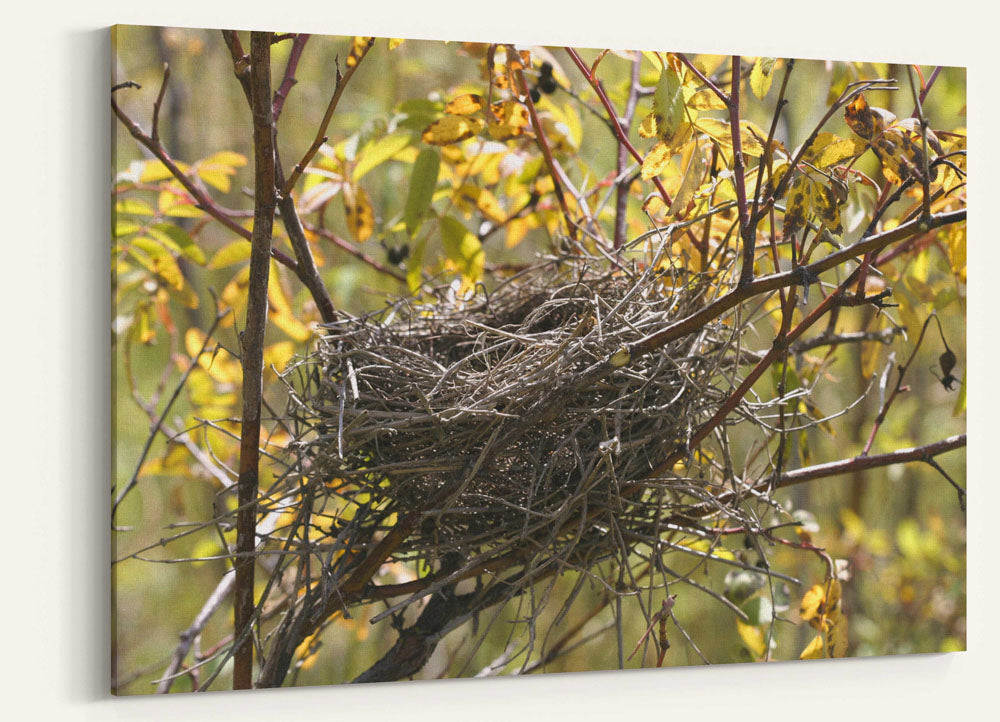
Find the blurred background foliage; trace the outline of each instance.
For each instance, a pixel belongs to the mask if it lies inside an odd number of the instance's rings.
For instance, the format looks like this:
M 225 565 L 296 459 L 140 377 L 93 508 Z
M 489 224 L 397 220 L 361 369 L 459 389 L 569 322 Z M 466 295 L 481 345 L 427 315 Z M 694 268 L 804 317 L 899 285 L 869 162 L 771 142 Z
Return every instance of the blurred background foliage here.
M 332 185 L 315 222 L 342 241 L 340 247 L 315 232 L 308 235 L 335 306 L 354 314 L 379 308 L 388 295 L 407 293 L 407 268 L 446 276 L 462 270 L 446 247 L 429 244 L 421 256 L 402 222 L 410 176 L 420 143 L 378 144 L 400 130 L 418 133 L 439 116 L 443 103 L 464 93 L 484 93 L 482 45 L 409 40 L 393 49 L 381 38 L 359 67 L 327 131 L 330 141 L 314 165 L 335 175 L 346 168 L 370 202 L 371 219 L 352 222 Z M 824 479 L 781 491 L 779 501 L 802 512 L 813 542 L 845 563 L 842 604 L 850 620 L 848 655 L 859 656 L 965 649 L 965 518 L 950 487 L 929 466 L 913 464 Z M 118 238 L 152 237 L 134 256 L 116 251 L 114 450 L 117 485 L 127 484 L 150 429 L 150 417 L 135 399 L 161 399 L 172 390 L 203 342 L 215 316 L 209 288 L 236 312 L 224 318 L 213 340 L 224 348 L 238 349 L 235 327 L 243 324 L 239 296 L 249 244 L 191 207 L 174 207 L 146 153 L 116 120 L 113 127 Z M 130 558 L 114 565 L 114 686 L 121 693 L 149 693 L 178 639 L 228 566 L 219 533 L 232 544 L 231 532 L 208 529 L 175 542 L 168 556 L 155 548 L 160 539 L 214 514 L 219 484 L 183 443 L 167 444 L 159 437 L 143 465 L 139 485 L 119 509 L 113 556 L 117 559 L 148 547 L 141 559 L 195 559 L 168 563 Z M 245 210 L 252 207 L 251 122 L 225 43 L 218 31 L 120 26 L 113 44 L 116 79 L 137 81 L 143 89 L 115 95 L 124 111 L 146 129 L 165 63 L 172 69 L 160 117 L 160 138 L 172 156 L 194 168 L 222 207 Z M 965 345 L 964 255 L 957 265 L 957 240 L 946 227 L 939 241 L 893 262 L 895 308 L 884 312 L 913 330 L 935 309 L 963 372 Z M 201 359 L 166 423 L 212 453 L 216 468 L 234 467 L 240 383 L 239 361 L 223 350 Z M 899 78 L 900 91 L 867 93 L 869 102 L 904 117 L 913 109 L 904 66 L 798 60 L 786 94 L 789 102 L 776 136 L 790 149 L 802 142 L 847 83 L 860 78 Z M 617 146 L 602 120 L 584 106 L 600 107 L 561 49 L 537 49 L 554 64 L 560 89 L 538 101 L 573 160 L 570 176 L 594 184 L 615 171 Z M 907 380 L 911 389 L 895 405 L 871 448 L 874 454 L 927 443 L 965 430 L 964 389 L 947 392 L 931 372 L 942 349 L 936 339 L 921 349 Z M 286 174 L 312 141 L 334 85 L 337 58 L 343 69 L 353 39 L 316 36 L 307 44 L 277 130 Z M 367 607 L 351 620 L 339 619 L 302 649 L 295 684 L 322 684 L 350 679 L 371 665 L 395 641 L 392 629 L 366 621 L 377 610 Z M 724 605 L 682 588 L 673 613 L 712 662 L 750 661 L 764 657 L 759 633 L 740 628 Z M 912 336 L 887 344 L 843 345 L 826 365 L 812 400 L 822 410 L 842 409 L 861 396 L 894 351 L 898 362 L 912 350 Z M 318 315 L 307 293 L 287 269 L 274 263 L 266 361 L 278 368 L 308 347 Z M 618 647 L 600 589 L 585 585 L 583 601 L 551 631 L 553 640 L 579 624 L 579 648 L 544 666 L 547 672 L 617 668 Z M 826 571 L 816 556 L 786 546 L 766 550 L 772 567 L 801 580 L 804 586 L 773 590 L 787 622 L 774 625 L 771 659 L 796 659 L 815 633 L 798 618 L 799 599 Z M 826 428 L 809 428 L 792 447 L 790 467 L 857 456 L 868 438 L 879 400 L 872 394 Z M 485 268 L 516 267 L 553 248 L 560 215 L 550 195 L 531 220 L 508 225 L 481 240 Z M 462 629 L 443 640 L 422 677 L 476 675 L 504 652 L 517 610 L 508 610 L 493 626 L 480 649 L 470 656 L 471 632 Z M 964 134 L 965 71 L 945 67 L 923 106 L 932 127 Z M 482 232 L 519 208 L 527 189 L 497 183 L 487 198 L 484 171 L 458 210 Z M 599 72 L 614 106 L 625 106 L 631 63 L 609 53 Z M 672 625 L 665 665 L 700 664 L 701 660 Z M 629 598 L 624 603 L 626 655 L 646 630 L 646 620 Z M 206 626 L 199 651 L 204 652 L 232 630 L 226 606 Z M 765 103 L 746 93 L 744 116 L 766 130 L 773 111 L 773 93 Z M 735 587 L 724 566 L 700 563 L 694 578 L 713 588 Z M 628 237 L 650 228 L 641 206 L 648 185 L 629 199 Z M 876 312 L 868 308 L 841 315 L 840 330 L 870 329 Z M 959 482 L 966 480 L 964 451 L 941 457 L 941 464 Z M 760 554 L 734 537 L 724 541 L 733 556 L 755 564 Z M 281 79 L 291 42 L 273 45 L 273 83 Z M 301 193 L 320 195 L 329 176 L 308 174 Z M 488 163 L 532 163 L 529 153 L 498 153 Z M 855 167 L 876 177 L 879 165 L 869 152 Z M 851 135 L 839 113 L 824 129 L 846 137 Z M 642 83 L 655 86 L 658 67 L 643 61 Z M 630 667 L 656 664 L 654 649 L 627 662 Z M 359 176 L 358 167 L 380 152 L 388 155 Z M 632 141 L 644 153 L 652 145 L 632 128 Z M 382 271 L 343 249 L 346 244 L 383 267 Z M 559 607 L 544 611 L 540 628 L 547 629 Z M 286 438 L 276 426 L 271 440 L 277 450 Z M 289 249 L 279 223 L 275 245 Z M 558 583 L 563 596 L 575 583 L 568 577 Z M 190 690 L 190 679 L 181 678 L 173 690 Z M 515 672 L 525 661 L 516 660 L 501 671 Z M 580 51 L 589 64 L 598 52 Z M 203 419 L 216 425 L 209 438 Z M 677 167 L 665 175 L 679 182 Z

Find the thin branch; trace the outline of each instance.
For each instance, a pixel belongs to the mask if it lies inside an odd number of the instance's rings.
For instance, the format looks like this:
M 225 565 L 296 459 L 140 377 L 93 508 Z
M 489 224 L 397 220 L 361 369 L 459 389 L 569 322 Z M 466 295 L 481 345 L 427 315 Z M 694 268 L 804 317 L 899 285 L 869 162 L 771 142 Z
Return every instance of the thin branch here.
M 153 111 L 151 137 L 154 142 L 159 142 L 159 116 L 162 104 L 170 76 L 170 69 L 169 64 L 164 63 L 163 68 L 163 75 L 158 95 L 153 107 Z
M 755 234 L 750 221 L 745 179 L 745 168 L 742 147 L 740 116 L 741 56 L 732 55 L 732 81 L 728 108 L 733 149 L 733 178 L 736 191 L 739 222 L 739 232 L 743 245 L 743 253 L 742 266 L 739 279 L 739 285 L 745 285 L 753 279 L 753 269 L 755 250 Z
M 575 239 L 577 235 L 576 225 L 570 213 L 565 197 L 559 172 L 557 168 L 532 99 L 516 50 L 513 46 L 507 46 L 506 50 L 508 54 L 508 66 L 515 69 L 515 76 L 520 86 L 519 90 L 527 107 L 535 135 L 535 139 L 545 161 L 552 179 L 555 193 L 567 225 L 567 230 L 571 238 Z
M 169 411 L 185 386 L 192 372 L 196 368 L 202 355 L 206 353 L 209 344 L 215 331 L 225 314 L 217 314 L 207 333 L 200 350 L 192 359 L 166 404 L 162 412 L 156 418 L 148 435 L 137 461 L 135 469 L 129 481 L 116 498 L 112 506 L 111 517 L 113 522 L 118 508 L 125 498 L 138 483 L 139 474 L 152 445 Z
M 731 105 L 730 97 L 723 91 L 712 81 L 707 77 L 682 53 L 675 53 L 675 56 L 708 88 L 713 91 L 727 107 Z M 733 79 L 737 81 L 738 75 Z
M 305 32 L 295 35 L 282 81 L 275 93 L 272 105 L 272 111 L 276 125 L 280 115 L 285 101 L 290 90 L 297 82 L 295 75 L 304 47 L 311 36 Z
M 621 124 L 619 117 L 599 82 L 574 49 L 570 47 L 564 47 L 566 51 L 594 90 L 605 109 L 612 124 L 613 130 L 619 141 L 638 162 L 642 163 L 643 157 L 629 140 Z M 652 179 L 665 204 L 669 208 L 673 201 L 658 177 Z
M 824 478 L 902 463 L 917 461 L 927 461 L 938 455 L 967 445 L 967 434 L 961 434 L 919 447 L 903 449 L 879 455 L 862 455 L 849 459 L 826 463 L 785 472 L 780 477 L 776 486 L 782 488 L 820 478 Z
M 238 223 L 184 172 L 180 169 L 161 143 L 153 140 L 151 136 L 143 132 L 139 125 L 126 115 L 112 98 L 111 103 L 112 110 L 135 139 L 161 161 L 174 178 L 179 182 L 195 201 L 198 208 L 206 212 L 228 229 L 248 241 L 252 239 L 252 232 Z M 298 273 L 296 261 L 277 249 L 272 249 L 271 255 L 279 262 Z
M 929 230 L 965 220 L 967 213 L 964 209 L 933 215 L 929 221 L 914 219 L 882 233 L 869 236 L 848 247 L 833 253 L 811 264 L 787 271 L 757 278 L 745 285 L 737 288 L 694 313 L 673 323 L 661 330 L 636 341 L 629 349 L 633 356 L 638 353 L 646 353 L 661 347 L 668 342 L 696 331 L 712 320 L 746 300 L 765 292 L 802 284 L 806 281 L 812 282 L 822 273 L 870 251 L 882 249 L 893 243 Z
M 298 180 L 321 146 L 328 138 L 326 133 L 334 113 L 346 87 L 374 44 L 375 38 L 372 36 L 356 58 L 356 62 L 349 65 L 347 70 L 342 75 L 338 66 L 334 91 L 318 130 L 313 142 L 300 161 L 295 167 L 281 191 L 281 195 L 290 195 Z
M 616 205 L 613 243 L 614 249 L 619 249 L 624 243 L 626 239 L 627 215 L 630 182 L 630 178 L 625 177 L 628 164 L 628 151 L 624 144 L 619 141 L 618 146 L 616 174 L 618 181 L 616 187 Z M 632 63 L 628 97 L 624 116 L 621 123 L 623 135 L 627 136 L 633 121 L 637 104 L 640 79 L 641 56 L 637 52 Z

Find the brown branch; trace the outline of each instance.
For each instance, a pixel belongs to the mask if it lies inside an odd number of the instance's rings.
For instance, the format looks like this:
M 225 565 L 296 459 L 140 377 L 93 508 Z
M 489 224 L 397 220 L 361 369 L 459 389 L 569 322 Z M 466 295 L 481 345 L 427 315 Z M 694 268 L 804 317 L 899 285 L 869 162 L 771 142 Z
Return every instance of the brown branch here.
M 278 194 L 277 203 L 282 222 L 287 232 L 296 257 L 297 275 L 311 295 L 324 322 L 329 323 L 335 320 L 337 315 L 327 289 L 319 273 L 314 257 L 302 230 L 302 225 L 291 194 Z M 287 92 L 295 84 L 294 73 L 306 41 L 310 35 L 304 34 L 296 37 L 281 86 L 275 93 L 272 103 L 272 127 L 276 128 L 277 120 Z M 230 50 L 234 65 L 234 74 L 240 82 L 248 101 L 252 106 L 249 80 L 241 71 L 244 61 L 239 39 L 234 31 L 223 31 L 223 35 Z M 276 189 L 284 187 L 285 181 L 277 143 L 275 129 L 273 143 L 275 156 L 274 169 Z
M 267 293 L 275 202 L 275 160 L 270 68 L 271 33 L 253 32 L 251 36 L 250 90 L 253 122 L 255 177 L 255 209 L 249 277 L 246 323 L 241 345 L 243 373 L 243 417 L 241 427 L 238 492 L 238 503 L 234 601 L 234 633 L 243 635 L 253 623 L 256 528 L 264 337 L 267 320 Z M 247 635 L 234 652 L 233 689 L 252 688 L 253 652 L 252 635 Z
M 555 193 L 567 225 L 567 230 L 570 237 L 576 240 L 577 234 L 576 224 L 570 213 L 565 197 L 559 172 L 557 168 L 532 99 L 521 65 L 516 49 L 512 46 L 505 46 L 508 57 L 507 63 L 509 68 L 513 68 L 520 87 L 519 91 L 528 110 L 535 136 L 535 140 L 542 154 L 552 179 Z
M 624 244 L 626 239 L 628 202 L 631 179 L 625 177 L 628 164 L 628 151 L 624 144 L 619 141 L 618 146 L 616 173 L 616 204 L 613 246 L 617 250 Z M 627 137 L 634 117 L 637 104 L 640 79 L 641 56 L 637 52 L 632 64 L 628 97 L 624 116 L 621 123 L 623 134 Z
M 370 266 L 377 271 L 404 283 L 406 282 L 405 274 L 382 263 L 347 241 L 327 229 L 306 222 L 302 224 L 305 229 L 329 241 L 338 248 Z
M 708 88 L 713 91 L 727 107 L 731 105 L 730 97 L 723 91 L 712 81 L 707 77 L 682 53 L 675 53 L 675 56 Z
M 763 293 L 801 284 L 806 280 L 816 279 L 822 273 L 870 251 L 882 249 L 893 243 L 932 229 L 966 220 L 966 209 L 936 214 L 928 220 L 918 218 L 902 224 L 891 230 L 866 237 L 851 246 L 835 252 L 811 264 L 787 271 L 757 278 L 745 285 L 740 286 L 694 313 L 668 326 L 633 343 L 629 350 L 633 355 L 650 352 L 673 340 L 694 332 L 744 301 Z
M 174 178 L 178 181 L 195 201 L 198 208 L 206 212 L 225 227 L 248 241 L 252 239 L 252 232 L 236 222 L 226 210 L 219 205 L 187 175 L 183 172 L 159 141 L 154 141 L 151 136 L 143 132 L 139 125 L 126 115 L 112 98 L 111 106 L 114 113 L 135 139 L 161 161 Z M 271 255 L 279 262 L 298 273 L 296 261 L 277 249 L 271 249 Z
M 776 484 L 778 489 L 813 480 L 897 464 L 915 461 L 927 461 L 938 455 L 967 445 L 967 434 L 960 434 L 920 447 L 904 449 L 877 455 L 861 455 L 853 458 L 801 468 L 783 473 Z
M 170 71 L 169 64 L 164 63 L 163 68 L 163 75 L 159 92 L 153 107 L 151 137 L 153 141 L 159 141 L 159 116 L 162 104 L 170 76 Z
M 354 74 L 374 44 L 375 37 L 371 37 L 358 56 L 354 64 L 349 66 L 345 73 L 341 73 L 338 65 L 334 91 L 316 135 L 314 141 L 294 169 L 281 190 L 281 195 L 290 195 L 297 182 L 310 162 L 324 142 L 328 139 L 326 132 L 342 95 Z
M 297 82 L 295 75 L 305 44 L 311 36 L 305 33 L 295 34 L 282 82 L 275 92 L 272 107 L 275 125 L 279 118 L 285 101 L 290 90 Z
M 564 47 L 566 51 L 594 90 L 607 113 L 614 132 L 619 141 L 637 161 L 641 165 L 643 157 L 629 140 L 621 125 L 619 117 L 599 82 L 574 49 L 570 47 Z M 652 180 L 668 209 L 672 203 L 672 200 L 659 178 L 655 177 Z
M 733 177 L 737 198 L 739 225 L 739 233 L 743 246 L 743 258 L 739 281 L 739 285 L 745 285 L 753 279 L 753 267 L 755 251 L 755 233 L 750 221 L 746 190 L 745 173 L 740 124 L 741 56 L 732 55 L 732 80 L 728 109 L 733 150 Z

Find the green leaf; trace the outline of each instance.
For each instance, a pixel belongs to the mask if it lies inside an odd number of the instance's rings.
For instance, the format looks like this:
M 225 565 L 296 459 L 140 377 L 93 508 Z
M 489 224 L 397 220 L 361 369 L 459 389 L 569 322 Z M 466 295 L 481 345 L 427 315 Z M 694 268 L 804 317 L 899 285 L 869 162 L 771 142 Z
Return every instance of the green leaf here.
M 409 189 L 404 212 L 404 220 L 406 228 L 411 238 L 415 236 L 431 204 L 438 177 L 440 166 L 440 153 L 431 147 L 421 151 L 414 163 Z
M 368 146 L 359 153 L 357 163 L 354 168 L 353 179 L 356 183 L 366 174 L 386 161 L 411 144 L 412 136 L 408 131 L 400 131 L 384 137 Z
M 174 224 L 166 223 L 158 223 L 148 229 L 150 235 L 177 252 L 182 254 L 199 265 L 204 265 L 206 260 L 204 252 L 184 230 Z
M 446 257 L 456 264 L 463 276 L 473 282 L 479 280 L 483 271 L 485 260 L 485 253 L 478 238 L 459 221 L 449 216 L 441 219 L 442 240 Z
M 657 117 L 660 138 L 668 142 L 686 118 L 685 99 L 681 77 L 678 73 L 666 66 L 662 71 L 655 90 L 653 107 Z

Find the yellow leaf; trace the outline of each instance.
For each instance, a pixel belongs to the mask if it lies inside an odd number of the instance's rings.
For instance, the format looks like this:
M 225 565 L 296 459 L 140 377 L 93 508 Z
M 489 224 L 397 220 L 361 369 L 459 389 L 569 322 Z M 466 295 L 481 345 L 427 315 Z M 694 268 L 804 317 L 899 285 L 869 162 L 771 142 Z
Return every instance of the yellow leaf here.
M 507 102 L 494 104 L 492 108 L 493 116 L 497 118 L 496 122 L 490 121 L 488 125 L 488 132 L 494 140 L 502 141 L 521 135 L 530 122 L 528 109 L 523 105 L 515 101 L 505 101 Z
M 396 38 L 388 38 L 388 48 L 390 51 L 394 50 L 404 43 L 406 39 Z
M 659 132 L 658 130 L 659 126 L 656 113 L 650 113 L 642 120 L 638 129 L 639 136 L 643 138 L 653 138 L 658 136 Z
M 198 364 L 217 382 L 227 384 L 239 384 L 242 379 L 242 370 L 240 365 L 225 349 L 219 348 L 213 351 L 213 344 L 209 343 L 207 351 L 198 358 Z M 206 336 L 200 329 L 193 327 L 187 330 L 185 334 L 185 348 L 189 356 L 194 359 L 205 342 Z
M 374 38 L 367 36 L 354 36 L 352 42 L 352 46 L 347 61 L 347 66 L 350 67 L 356 66 L 369 44 Z
M 349 231 L 356 241 L 362 242 L 370 238 L 374 230 L 374 212 L 367 194 L 363 188 L 344 184 L 342 191 L 346 219 Z
M 800 659 L 804 660 L 811 659 L 824 659 L 824 652 L 823 635 L 819 634 L 814 638 L 800 655 Z
M 149 271 L 157 276 L 170 288 L 175 291 L 181 291 L 185 285 L 184 278 L 175 258 L 170 252 L 154 239 L 147 237 L 135 237 L 128 242 L 129 254 Z
M 657 121 L 660 139 L 669 142 L 680 126 L 687 118 L 688 111 L 685 105 L 685 95 L 680 73 L 669 66 L 662 71 L 654 93 L 653 108 L 658 117 Z
M 841 138 L 832 133 L 826 132 L 821 132 L 816 137 L 804 156 L 804 160 L 820 168 L 824 168 L 856 155 L 857 151 L 854 140 Z
M 824 585 L 817 584 L 808 590 L 804 595 L 800 604 L 800 616 L 804 621 L 809 621 L 818 617 L 821 612 L 826 596 L 826 589 Z
M 173 173 L 159 160 L 150 160 L 145 163 L 140 178 L 140 183 L 151 183 L 171 178 Z M 178 161 L 174 161 L 175 166 L 183 173 L 187 173 L 189 169 L 188 165 Z
M 294 344 L 289 341 L 283 341 L 270 345 L 263 350 L 263 357 L 265 369 L 273 366 L 280 372 L 284 371 L 287 364 L 294 355 Z
M 644 181 L 658 176 L 663 172 L 670 161 L 672 156 L 670 147 L 661 140 L 652 148 L 643 160 L 642 167 L 641 176 Z
M 174 217 L 179 217 L 198 218 L 204 213 L 194 205 L 194 201 L 185 195 L 183 196 L 179 195 L 169 188 L 158 195 L 158 209 L 162 214 Z
M 273 309 L 269 311 L 269 320 L 290 337 L 297 341 L 303 342 L 308 340 L 312 334 L 308 327 L 295 318 L 293 314 L 289 312 Z
M 480 190 L 476 199 L 476 204 L 478 208 L 487 219 L 498 224 L 503 223 L 506 219 L 506 215 L 495 196 L 490 190 L 484 188 Z
M 721 98 L 712 89 L 708 89 L 695 92 L 687 102 L 688 107 L 700 110 L 721 110 L 727 107 Z
M 766 134 L 762 134 L 759 128 L 749 121 L 740 121 L 740 137 L 743 155 L 751 157 L 759 157 L 763 155 L 763 142 L 766 138 Z M 695 123 L 696 127 L 717 141 L 724 148 L 732 152 L 732 131 L 729 122 L 713 118 L 699 118 Z
M 251 252 L 251 244 L 245 240 L 241 239 L 230 242 L 218 250 L 209 262 L 206 267 L 211 270 L 216 270 L 249 260 Z
M 475 136 L 483 127 L 486 121 L 476 118 L 472 118 L 453 115 L 445 115 L 425 129 L 422 135 L 423 141 L 429 144 L 443 146 L 459 142 Z
M 242 154 L 231 151 L 220 151 L 200 160 L 199 165 L 225 166 L 233 168 L 242 167 L 248 165 L 248 159 Z
M 672 215 L 676 215 L 684 210 L 692 200 L 695 192 L 701 184 L 707 170 L 709 161 L 700 143 L 696 139 L 686 146 L 681 159 L 681 166 L 684 170 L 683 178 L 679 187 L 675 193 L 669 212 Z
M 506 225 L 505 248 L 512 248 L 518 245 L 525 237 L 530 226 L 528 219 L 516 218 L 508 222 Z
M 756 660 L 763 657 L 766 650 L 766 641 L 764 632 L 762 628 L 744 623 L 737 619 L 736 622 L 738 633 L 744 645 Z
M 805 226 L 807 217 L 812 209 L 812 192 L 813 184 L 807 175 L 802 174 L 793 181 L 789 189 L 785 213 L 783 219 L 783 235 L 786 239 Z
M 763 100 L 770 88 L 773 77 L 773 72 L 775 68 L 776 58 L 762 57 L 758 57 L 751 72 L 750 79 L 750 87 L 752 92 L 759 100 Z
M 472 233 L 459 221 L 452 217 L 448 216 L 441 219 L 441 226 L 442 240 L 446 257 L 452 261 L 466 279 L 472 282 L 478 281 L 482 275 L 485 262 L 485 253 L 478 238 Z
M 486 107 L 486 100 L 481 95 L 469 93 L 461 95 L 453 99 L 446 104 L 444 110 L 445 114 L 460 116 L 469 116 L 481 111 Z

